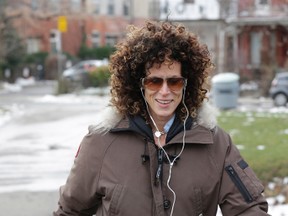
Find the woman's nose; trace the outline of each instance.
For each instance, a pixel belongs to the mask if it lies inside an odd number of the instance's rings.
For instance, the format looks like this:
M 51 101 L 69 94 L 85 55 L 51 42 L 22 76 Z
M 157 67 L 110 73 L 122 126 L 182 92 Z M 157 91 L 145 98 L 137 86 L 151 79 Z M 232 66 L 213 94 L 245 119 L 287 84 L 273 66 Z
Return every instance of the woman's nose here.
M 164 81 L 161 87 L 159 92 L 163 94 L 167 94 L 170 93 L 170 89 L 167 83 L 167 81 Z

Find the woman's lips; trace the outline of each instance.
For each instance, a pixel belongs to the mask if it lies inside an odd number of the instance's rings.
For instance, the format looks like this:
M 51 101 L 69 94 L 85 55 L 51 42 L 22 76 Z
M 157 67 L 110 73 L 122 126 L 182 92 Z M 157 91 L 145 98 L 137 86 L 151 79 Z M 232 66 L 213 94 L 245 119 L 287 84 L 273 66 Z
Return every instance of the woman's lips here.
M 156 99 L 157 102 L 164 105 L 170 104 L 172 101 L 173 100 L 164 100 Z

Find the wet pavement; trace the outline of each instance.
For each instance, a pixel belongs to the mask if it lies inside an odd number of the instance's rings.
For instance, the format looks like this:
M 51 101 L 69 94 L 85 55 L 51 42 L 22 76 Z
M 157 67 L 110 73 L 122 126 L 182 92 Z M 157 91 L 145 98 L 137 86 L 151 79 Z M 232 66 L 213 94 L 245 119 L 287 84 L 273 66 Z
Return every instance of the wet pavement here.
M 0 94 L 0 109 L 7 118 L 0 125 L 0 192 L 8 192 L 20 190 L 29 190 L 33 191 L 44 190 L 56 190 L 65 180 L 72 165 L 75 153 L 82 138 L 87 132 L 88 125 L 93 124 L 93 118 L 99 110 L 106 106 L 108 99 L 97 95 L 83 95 L 79 96 L 75 95 L 55 96 L 55 82 L 42 82 L 35 85 L 24 87 L 21 92 L 4 93 Z

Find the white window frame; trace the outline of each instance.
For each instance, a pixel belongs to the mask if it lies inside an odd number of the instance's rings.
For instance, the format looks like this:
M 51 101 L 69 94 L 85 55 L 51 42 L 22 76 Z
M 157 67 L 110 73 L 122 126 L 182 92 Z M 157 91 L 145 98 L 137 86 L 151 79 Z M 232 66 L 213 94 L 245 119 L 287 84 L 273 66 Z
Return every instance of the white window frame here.
M 26 49 L 28 54 L 31 54 L 36 53 L 40 51 L 40 40 L 37 38 L 28 38 L 26 42 L 27 46 L 27 48 Z
M 184 0 L 184 4 L 194 4 L 195 2 L 195 0 Z
M 98 31 L 93 31 L 91 35 L 91 39 L 92 45 L 94 48 L 99 47 L 101 46 L 100 39 L 101 39 L 100 34 Z
M 255 15 L 269 15 L 270 7 L 270 0 L 255 0 Z M 263 2 L 264 1 L 266 2 Z
M 251 40 L 250 46 L 251 64 L 254 67 L 259 67 L 261 63 L 261 56 L 262 38 L 262 32 L 251 32 L 250 38 Z
M 119 36 L 116 34 L 107 33 L 105 36 L 105 42 L 106 46 L 115 46 L 118 40 Z
M 114 15 L 115 15 L 115 1 L 113 0 L 108 0 L 107 7 L 107 14 L 111 16 Z
M 131 6 L 128 1 L 123 1 L 122 7 L 123 9 L 123 16 L 130 16 L 131 12 Z

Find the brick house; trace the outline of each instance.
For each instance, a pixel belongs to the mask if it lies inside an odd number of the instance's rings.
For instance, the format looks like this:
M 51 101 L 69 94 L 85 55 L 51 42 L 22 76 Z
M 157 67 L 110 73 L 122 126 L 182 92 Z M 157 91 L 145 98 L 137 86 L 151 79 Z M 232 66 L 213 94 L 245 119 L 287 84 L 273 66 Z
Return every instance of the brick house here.
M 111 0 L 107 1 L 93 0 L 9 0 L 6 5 L 5 12 L 9 17 L 13 17 L 13 24 L 16 29 L 26 48 L 27 55 L 40 52 L 47 52 L 54 63 L 50 64 L 52 68 L 46 67 L 45 79 L 54 79 L 57 75 L 57 71 L 62 70 L 65 65 L 65 59 L 61 60 L 63 62 L 61 65 L 62 69 L 57 69 L 56 54 L 59 50 L 63 53 L 67 53 L 73 56 L 76 56 L 83 42 L 83 37 L 88 48 L 99 47 L 109 45 L 113 45 L 124 37 L 126 30 L 128 24 L 141 25 L 149 18 L 151 14 L 150 10 L 153 5 L 155 0 L 141 1 L 143 0 Z M 67 27 L 67 31 L 61 32 L 58 25 L 60 17 L 65 17 Z
M 107 1 L 77 0 L 79 1 L 64 0 L 60 1 L 52 0 L 48 2 L 45 0 L 13 0 L 9 2 L 6 12 L 11 16 L 17 15 L 13 22 L 19 34 L 24 41 L 27 49 L 27 53 L 33 53 L 41 51 L 50 52 L 55 51 L 55 44 L 59 36 L 61 40 L 60 45 L 62 52 L 66 52 L 72 55 L 76 55 L 82 42 L 83 35 L 86 35 L 86 45 L 89 47 L 95 47 L 109 45 L 114 45 L 118 40 L 122 38 L 125 33 L 127 25 L 132 23 L 136 25 L 143 24 L 146 19 L 149 18 L 149 5 L 151 5 L 151 1 L 131 0 L 111 0 Z M 65 16 L 67 23 L 67 31 L 58 35 L 58 20 L 59 16 Z M 141 11 L 139 7 L 140 3 Z
M 262 94 L 266 95 L 271 81 L 276 73 L 283 70 L 288 70 L 288 0 L 236 0 L 230 1 L 229 8 L 226 15 L 226 26 L 223 30 L 225 37 L 225 45 L 223 50 L 224 54 L 223 70 L 232 71 L 239 73 L 242 82 L 252 80 L 257 81 L 261 90 L 262 88 Z

